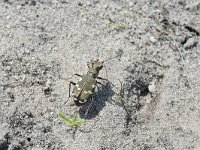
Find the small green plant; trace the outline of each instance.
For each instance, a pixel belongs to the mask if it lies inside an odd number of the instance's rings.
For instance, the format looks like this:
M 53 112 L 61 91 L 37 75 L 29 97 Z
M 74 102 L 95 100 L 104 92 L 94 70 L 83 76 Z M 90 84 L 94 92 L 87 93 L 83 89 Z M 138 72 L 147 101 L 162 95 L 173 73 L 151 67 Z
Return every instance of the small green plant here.
M 111 22 L 109 25 L 111 27 L 119 30 L 123 30 L 127 27 L 126 26 L 125 24 L 121 24 L 121 25 Z
M 77 120 L 81 118 L 79 118 L 77 113 L 75 113 L 73 119 L 70 119 L 66 117 L 62 114 L 59 114 L 59 117 L 66 121 L 67 125 L 67 126 L 72 127 L 78 127 L 78 126 L 86 123 L 87 121 L 86 120 L 82 121 L 79 121 Z

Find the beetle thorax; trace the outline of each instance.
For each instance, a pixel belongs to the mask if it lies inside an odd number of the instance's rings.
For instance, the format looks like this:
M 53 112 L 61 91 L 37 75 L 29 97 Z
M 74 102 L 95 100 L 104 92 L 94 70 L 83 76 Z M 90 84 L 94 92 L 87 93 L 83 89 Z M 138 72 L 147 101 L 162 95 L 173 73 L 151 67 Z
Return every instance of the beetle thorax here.
M 90 68 L 87 74 L 93 77 L 93 78 L 97 78 L 99 73 L 100 72 L 93 68 Z

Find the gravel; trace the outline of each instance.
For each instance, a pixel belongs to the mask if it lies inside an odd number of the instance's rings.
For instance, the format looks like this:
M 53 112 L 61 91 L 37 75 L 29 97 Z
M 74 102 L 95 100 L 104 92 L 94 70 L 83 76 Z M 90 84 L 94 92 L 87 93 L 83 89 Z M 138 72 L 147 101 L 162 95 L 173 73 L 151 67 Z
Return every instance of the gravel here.
M 98 0 L 73 1 L 65 0 L 1 0 L 0 5 L 0 136 L 0 150 L 18 150 L 22 149 L 41 150 L 63 150 L 67 149 L 74 150 L 110 150 L 114 149 L 137 150 L 159 150 L 163 149 L 172 150 L 188 149 L 198 150 L 200 146 L 200 123 L 199 119 L 200 105 L 200 76 L 200 19 L 200 0 L 173 0 L 169 1 L 163 0 L 156 1 L 140 0 L 131 1 Z M 111 82 L 105 82 L 97 88 L 94 94 L 94 100 L 90 106 L 77 107 L 69 105 L 68 97 L 69 93 L 69 81 L 79 81 L 74 75 L 75 73 L 84 74 L 88 71 L 87 64 L 91 59 L 105 60 L 120 54 L 120 57 L 111 59 L 105 62 L 99 76 L 106 78 Z M 87 119 L 87 123 L 78 127 L 77 129 L 68 127 L 64 121 L 57 116 L 61 113 L 71 117 L 76 111 L 81 119 Z

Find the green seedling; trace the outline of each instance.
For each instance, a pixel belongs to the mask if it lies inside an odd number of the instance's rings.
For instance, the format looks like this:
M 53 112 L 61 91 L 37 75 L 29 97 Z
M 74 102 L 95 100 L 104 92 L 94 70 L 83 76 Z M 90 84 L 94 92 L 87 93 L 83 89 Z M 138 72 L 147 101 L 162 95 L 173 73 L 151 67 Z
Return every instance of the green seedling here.
M 75 113 L 73 119 L 70 119 L 66 117 L 62 114 L 59 114 L 59 117 L 63 119 L 65 122 L 66 120 L 67 126 L 72 127 L 77 127 L 86 123 L 87 121 L 86 120 L 82 121 L 77 121 L 81 118 L 79 118 L 77 113 Z
M 119 24 L 114 23 L 110 23 L 109 26 L 116 29 L 120 30 L 124 30 L 126 27 L 126 25 L 124 24 L 119 25 Z

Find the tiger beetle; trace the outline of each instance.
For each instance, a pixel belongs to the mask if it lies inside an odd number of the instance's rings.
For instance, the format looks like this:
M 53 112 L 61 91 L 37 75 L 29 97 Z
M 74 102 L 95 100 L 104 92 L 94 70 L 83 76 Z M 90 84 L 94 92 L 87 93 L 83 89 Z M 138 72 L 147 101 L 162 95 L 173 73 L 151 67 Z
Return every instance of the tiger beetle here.
M 109 80 L 101 77 L 98 77 L 100 71 L 103 67 L 103 63 L 106 61 L 114 58 L 118 56 L 116 56 L 111 58 L 110 58 L 104 61 L 99 61 L 98 59 L 94 61 L 93 60 L 89 63 L 87 65 L 89 69 L 87 73 L 83 75 L 77 74 L 74 75 L 81 77 L 80 78 L 80 79 L 77 83 L 70 81 L 69 86 L 69 98 L 71 97 L 70 95 L 71 85 L 74 85 L 74 88 L 72 92 L 72 96 L 74 100 L 75 105 L 77 106 L 81 106 L 91 102 L 93 98 L 93 94 L 98 83 L 99 84 L 104 85 L 96 80 L 98 79 L 103 80 L 104 80 L 108 81 Z

